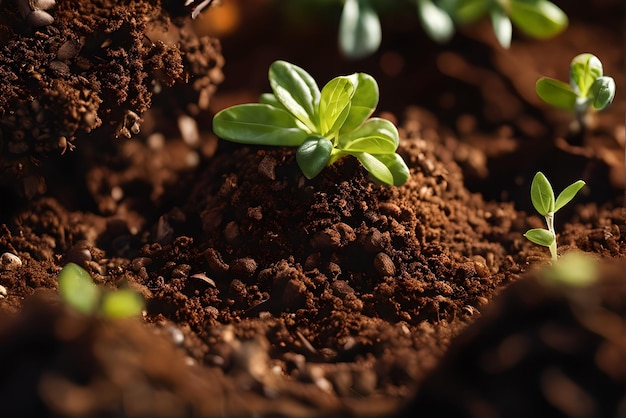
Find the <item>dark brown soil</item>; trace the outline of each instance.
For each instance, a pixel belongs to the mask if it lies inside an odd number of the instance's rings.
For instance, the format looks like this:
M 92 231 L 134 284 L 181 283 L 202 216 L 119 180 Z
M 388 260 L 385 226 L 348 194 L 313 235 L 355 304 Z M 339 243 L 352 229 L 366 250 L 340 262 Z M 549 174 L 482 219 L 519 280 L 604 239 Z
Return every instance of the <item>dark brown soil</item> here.
M 225 1 L 224 9 L 241 13 L 238 31 L 219 42 L 187 18 L 194 4 L 184 8 L 172 2 L 56 2 L 53 24 L 36 31 L 23 23 L 14 2 L 0 3 L 0 71 L 3 75 L 0 120 L 3 194 L 0 251 L 18 255 L 22 265 L 1 264 L 0 349 L 5 365 L 0 382 L 0 400 L 7 417 L 315 417 L 455 416 L 462 417 L 623 417 L 626 403 L 626 274 L 626 211 L 623 206 L 624 170 L 623 80 L 618 77 L 623 60 L 623 20 L 617 19 L 615 2 L 600 2 L 584 22 L 572 1 L 568 34 L 542 43 L 517 38 L 509 52 L 496 48 L 485 26 L 458 36 L 443 49 L 430 43 L 404 17 L 388 27 L 382 52 L 358 64 L 336 57 L 333 26 L 311 34 L 307 25 L 273 20 L 269 4 Z M 375 74 L 382 90 L 380 112 L 400 126 L 400 152 L 412 171 L 407 185 L 397 188 L 376 185 L 354 158 L 346 158 L 308 181 L 296 166 L 292 149 L 248 147 L 220 142 L 210 132 L 210 113 L 232 103 L 250 101 L 267 89 L 266 68 L 276 58 L 293 60 L 321 80 L 357 70 Z M 559 251 L 582 250 L 608 266 L 597 281 L 582 289 L 547 285 L 536 269 L 548 262 L 548 250 L 529 243 L 521 234 L 543 223 L 529 204 L 529 181 L 538 169 L 545 172 L 558 190 L 580 177 L 589 183 L 583 194 L 557 215 Z M 587 50 L 601 57 L 607 74 L 616 75 L 620 97 L 583 132 L 572 129 L 566 115 L 541 105 L 532 91 L 538 73 L 565 79 L 570 58 Z M 83 265 L 103 287 L 131 286 L 147 297 L 144 317 L 114 322 L 80 316 L 62 303 L 56 292 L 58 271 L 69 260 Z M 81 45 L 73 56 L 61 61 L 58 50 L 69 42 Z M 393 75 L 384 64 L 391 54 L 403 63 Z M 129 140 L 123 137 L 136 121 L 142 129 Z M 408 33 L 425 49 L 418 55 Z M 59 60 L 67 71 L 50 69 Z

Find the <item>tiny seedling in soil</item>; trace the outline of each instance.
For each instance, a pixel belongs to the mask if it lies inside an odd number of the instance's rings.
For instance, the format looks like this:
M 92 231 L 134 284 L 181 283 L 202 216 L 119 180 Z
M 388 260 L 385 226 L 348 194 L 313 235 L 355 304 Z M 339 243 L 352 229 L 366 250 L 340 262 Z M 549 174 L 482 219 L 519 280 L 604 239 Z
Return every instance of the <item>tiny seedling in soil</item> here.
M 602 63 L 595 55 L 584 53 L 575 57 L 570 64 L 570 71 L 569 84 L 549 77 L 541 77 L 536 84 L 536 91 L 539 97 L 550 105 L 575 112 L 578 120 L 582 125 L 585 116 L 590 109 L 601 110 L 611 104 L 615 95 L 615 83 L 612 77 L 604 76 Z
M 548 229 L 536 228 L 528 230 L 524 235 L 527 239 L 536 244 L 549 248 L 553 262 L 557 260 L 557 250 L 556 235 L 554 225 L 554 217 L 556 212 L 572 200 L 581 188 L 585 185 L 585 181 L 579 180 L 565 188 L 556 198 L 552 187 L 548 180 L 543 173 L 539 172 L 534 176 L 531 186 L 531 199 L 534 207 L 540 215 L 544 216 Z
M 74 263 L 67 263 L 58 275 L 59 291 L 62 299 L 70 306 L 81 313 L 91 315 L 99 315 L 105 318 L 112 319 L 139 316 L 144 308 L 144 300 L 138 293 L 129 289 L 122 289 L 115 291 L 110 291 L 96 285 L 87 271 Z
M 296 160 L 304 175 L 310 179 L 315 177 L 327 166 L 348 155 L 356 157 L 370 174 L 383 183 L 399 186 L 405 183 L 409 176 L 409 170 L 403 159 L 396 153 L 399 143 L 398 131 L 394 124 L 386 119 L 370 117 L 378 103 L 379 95 L 378 84 L 369 74 L 359 73 L 334 78 L 320 90 L 314 79 L 304 69 L 284 61 L 276 61 L 269 68 L 269 79 L 273 92 L 261 95 L 260 103 L 237 105 L 218 112 L 213 119 L 213 129 L 217 136 L 233 142 L 257 145 L 297 146 Z

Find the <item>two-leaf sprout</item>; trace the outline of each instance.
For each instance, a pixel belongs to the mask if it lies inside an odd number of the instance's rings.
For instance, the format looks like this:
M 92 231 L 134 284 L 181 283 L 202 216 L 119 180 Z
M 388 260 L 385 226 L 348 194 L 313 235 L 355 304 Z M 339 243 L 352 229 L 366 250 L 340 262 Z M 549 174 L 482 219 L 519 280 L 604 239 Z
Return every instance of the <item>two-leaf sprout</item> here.
M 105 318 L 111 319 L 128 317 L 140 315 L 144 308 L 145 303 L 141 295 L 130 289 L 122 289 L 115 291 L 110 291 L 96 285 L 87 271 L 75 263 L 67 263 L 58 275 L 59 291 L 61 298 L 70 306 L 81 313 L 91 315 L 99 315 Z
M 531 186 L 531 200 L 534 207 L 538 213 L 544 217 L 547 225 L 547 229 L 537 228 L 528 230 L 524 235 L 530 241 L 538 245 L 548 247 L 553 261 L 557 261 L 557 251 L 556 234 L 554 226 L 554 221 L 555 213 L 572 200 L 581 188 L 585 185 L 585 181 L 579 180 L 566 187 L 556 198 L 552 187 L 550 183 L 543 173 L 539 172 L 534 177 Z
M 302 68 L 284 61 L 276 61 L 269 68 L 269 80 L 273 93 L 262 94 L 259 103 L 236 105 L 218 112 L 213 119 L 213 129 L 216 135 L 223 139 L 235 142 L 256 145 L 297 146 L 296 161 L 305 176 L 310 179 L 316 176 L 327 166 L 348 155 L 356 157 L 370 174 L 382 183 L 399 186 L 405 183 L 409 176 L 409 170 L 403 159 L 396 153 L 399 143 L 399 134 L 394 124 L 386 119 L 370 117 L 378 104 L 379 92 L 377 83 L 369 74 L 359 73 L 337 77 L 328 82 L 321 91 L 313 78 Z
M 595 55 L 584 53 L 576 56 L 571 62 L 570 67 L 569 84 L 552 78 L 542 77 L 536 82 L 536 92 L 541 99 L 554 106 L 575 112 L 579 121 L 582 122 L 585 114 L 592 108 L 596 110 L 601 110 L 608 106 L 613 101 L 615 94 L 615 82 L 612 77 L 604 76 L 602 63 Z

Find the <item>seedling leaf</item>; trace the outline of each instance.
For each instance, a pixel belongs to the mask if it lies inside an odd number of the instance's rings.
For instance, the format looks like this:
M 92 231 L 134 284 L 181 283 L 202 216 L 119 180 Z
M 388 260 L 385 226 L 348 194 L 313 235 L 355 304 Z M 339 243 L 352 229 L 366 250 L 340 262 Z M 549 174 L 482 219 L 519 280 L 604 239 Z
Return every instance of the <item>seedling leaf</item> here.
M 350 111 L 351 105 L 351 99 L 355 89 L 350 77 L 336 77 L 324 86 L 321 92 L 321 96 L 319 109 L 321 133 L 326 136 L 332 136 L 339 131 L 339 129 L 344 123 Z
M 389 120 L 378 118 L 371 118 L 349 134 L 340 137 L 338 147 L 341 149 L 351 153 L 356 152 L 363 152 L 384 154 L 385 153 L 394 153 L 398 147 L 399 139 L 397 128 Z
M 555 199 L 553 190 L 551 185 L 543 173 L 537 172 L 534 177 L 531 186 L 531 200 L 536 211 L 543 216 L 544 216 L 555 211 Z
M 573 90 L 582 97 L 587 97 L 590 88 L 597 78 L 603 76 L 603 66 L 599 59 L 593 55 L 588 53 L 584 53 L 576 56 L 572 61 L 570 65 L 570 84 Z
M 565 188 L 558 196 L 555 203 L 554 212 L 557 212 L 561 208 L 571 201 L 582 187 L 584 188 L 585 182 L 579 179 L 578 181 Z
M 418 15 L 422 26 L 427 35 L 436 42 L 441 43 L 449 41 L 452 37 L 455 31 L 453 20 L 447 12 L 437 6 L 430 0 L 417 0 Z
M 121 289 L 119 290 L 106 292 L 103 296 L 101 306 L 101 312 L 104 317 L 111 319 L 125 318 L 129 317 L 138 316 L 142 313 L 145 303 L 142 296 L 138 293 L 130 289 Z
M 306 139 L 296 151 L 296 160 L 305 177 L 311 179 L 318 175 L 328 163 L 333 149 L 333 143 L 324 137 L 318 136 L 313 136 Z
M 589 89 L 588 96 L 591 101 L 592 99 L 592 106 L 597 110 L 601 110 L 611 104 L 614 98 L 616 88 L 614 79 L 611 77 L 603 76 L 597 78 Z
M 410 171 L 406 164 L 400 155 L 394 153 L 392 154 L 380 154 L 374 156 L 378 159 L 388 168 L 391 173 L 393 177 L 393 186 L 399 186 L 404 185 L 410 176 Z
M 279 60 L 271 64 L 269 71 L 269 80 L 274 94 L 284 107 L 309 128 L 311 132 L 316 132 L 318 124 L 316 110 L 320 98 L 320 90 L 315 81 L 306 71 L 299 67 L 290 63 Z
M 566 14 L 552 2 L 545 0 L 510 0 L 509 16 L 515 25 L 524 33 L 532 37 L 542 39 L 554 36 L 564 30 L 568 24 L 568 19 Z
M 569 110 L 575 110 L 577 96 L 576 94 L 569 85 L 561 81 L 546 77 L 541 77 L 536 83 L 536 91 L 539 97 L 547 103 L 553 106 Z
M 508 49 L 510 46 L 512 35 L 512 23 L 510 18 L 506 15 L 502 9 L 498 8 L 494 8 L 490 13 L 491 20 L 495 35 L 498 41 L 502 47 Z
M 69 305 L 76 310 L 83 313 L 88 314 L 94 313 L 98 307 L 100 299 L 100 291 L 87 271 L 78 265 L 70 262 L 63 267 L 58 276 L 59 290 L 62 299 Z
M 354 153 L 353 155 L 357 157 L 357 158 L 366 169 L 366 170 L 370 172 L 372 176 L 386 184 L 393 185 L 394 183 L 394 177 L 391 171 L 387 165 L 375 156 L 365 152 L 360 153 Z
M 547 247 L 550 247 L 554 243 L 555 239 L 555 235 L 551 232 L 545 229 L 539 228 L 535 228 L 527 231 L 523 236 L 535 244 Z
M 355 87 L 354 93 L 351 100 L 351 104 L 349 113 L 339 133 L 349 133 L 359 126 L 371 116 L 378 103 L 379 97 L 379 91 L 378 84 L 372 76 L 364 73 L 355 73 L 349 77 Z
M 215 115 L 213 121 L 213 129 L 215 134 L 220 137 L 234 142 L 258 145 L 271 145 L 298 146 L 305 140 L 308 135 L 307 131 L 302 130 L 293 115 L 282 109 L 268 104 L 241 104 L 222 110 Z
M 473 23 L 488 13 L 489 7 L 493 4 L 488 1 L 482 0 L 454 0 L 451 7 L 454 14 L 454 20 L 462 24 Z
M 347 57 L 354 59 L 362 58 L 373 53 L 379 48 L 382 37 L 382 32 L 380 20 L 375 10 L 372 8 L 367 0 L 346 0 L 341 15 L 339 27 L 339 42 L 341 50 Z

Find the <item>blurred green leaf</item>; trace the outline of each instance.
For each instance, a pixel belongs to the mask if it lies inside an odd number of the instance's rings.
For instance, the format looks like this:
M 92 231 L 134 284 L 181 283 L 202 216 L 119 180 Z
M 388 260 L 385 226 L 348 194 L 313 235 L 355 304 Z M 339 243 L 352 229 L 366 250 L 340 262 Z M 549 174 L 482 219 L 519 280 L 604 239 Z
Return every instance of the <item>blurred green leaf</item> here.
M 603 76 L 603 66 L 599 59 L 593 55 L 588 53 L 584 53 L 576 56 L 572 61 L 570 65 L 570 86 L 579 96 L 587 98 L 589 90 L 597 78 Z
M 349 58 L 354 59 L 362 58 L 372 54 L 378 49 L 381 43 L 382 35 L 381 23 L 378 15 L 367 0 L 346 0 L 341 15 L 339 27 L 339 43 L 341 51 Z
M 602 110 L 612 103 L 615 96 L 616 87 L 614 79 L 611 77 L 603 76 L 596 79 L 589 90 L 588 96 L 593 106 L 596 110 Z
M 510 0 L 508 13 L 515 26 L 526 34 L 535 38 L 543 39 L 552 37 L 563 31 L 568 26 L 568 19 L 566 14 L 552 2 L 545 0 Z
M 63 268 L 58 275 L 59 293 L 64 301 L 73 308 L 80 312 L 87 314 L 92 314 L 98 309 L 101 293 L 100 289 L 96 286 L 88 272 L 86 270 L 74 263 L 68 263 Z
M 573 91 L 569 85 L 561 81 L 546 77 L 541 77 L 536 83 L 536 91 L 539 97 L 547 103 L 553 106 L 573 111 L 576 106 L 577 94 Z
M 109 319 L 128 318 L 126 317 L 140 316 L 145 306 L 144 298 L 138 293 L 130 289 L 118 289 L 120 290 L 106 292 L 103 296 L 101 306 L 101 312 L 104 317 Z
M 493 8 L 490 13 L 493 29 L 496 37 L 501 46 L 506 49 L 510 47 L 512 36 L 512 23 L 510 18 L 506 15 L 502 9 L 498 8 Z
M 454 23 L 449 14 L 444 10 L 440 8 L 430 0 L 417 0 L 418 16 L 423 29 L 429 37 L 439 43 L 444 43 L 450 40 L 454 34 L 455 30 Z

